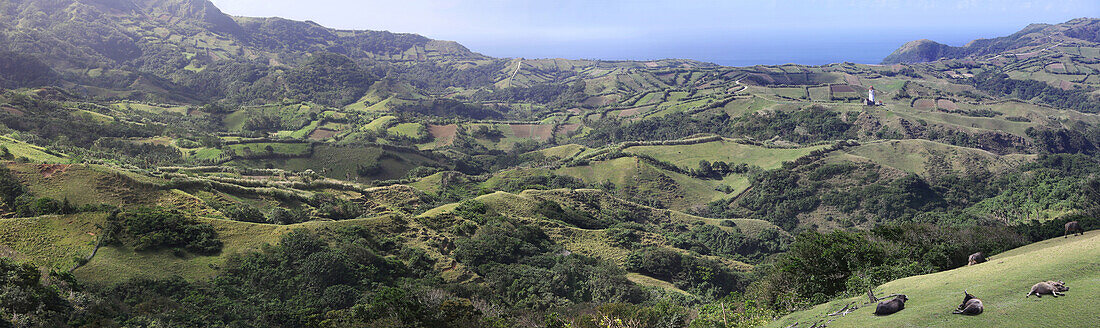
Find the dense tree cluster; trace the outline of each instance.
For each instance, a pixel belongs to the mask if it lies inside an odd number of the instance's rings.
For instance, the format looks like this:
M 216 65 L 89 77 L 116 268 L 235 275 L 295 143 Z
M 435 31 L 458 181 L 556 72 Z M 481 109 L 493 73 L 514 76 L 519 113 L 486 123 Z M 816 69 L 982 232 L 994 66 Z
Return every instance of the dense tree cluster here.
M 841 117 L 840 113 L 816 106 L 812 106 L 801 110 L 789 111 L 780 110 L 762 114 L 748 114 L 734 118 L 723 112 L 707 115 L 690 115 L 686 113 L 674 113 L 658 118 L 644 119 L 636 122 L 624 124 L 614 119 L 606 119 L 595 123 L 596 128 L 585 139 L 593 145 L 625 141 L 673 140 L 703 133 L 709 133 L 732 137 L 750 137 L 762 140 L 767 140 L 777 136 L 784 140 L 802 143 L 849 139 L 855 137 L 855 129 Z
M 341 106 L 357 101 L 375 79 L 352 60 L 342 55 L 331 53 L 314 53 L 305 63 L 289 71 L 286 77 L 287 87 L 290 91 L 288 96 L 297 99 L 311 101 L 331 106 Z
M 120 213 L 112 213 L 108 219 L 107 235 L 106 239 L 111 243 L 118 243 L 132 247 L 138 251 L 151 251 L 167 249 L 179 252 L 184 250 L 192 253 L 208 255 L 220 252 L 223 245 L 213 226 L 201 222 L 185 213 L 176 210 L 144 207 L 126 210 Z

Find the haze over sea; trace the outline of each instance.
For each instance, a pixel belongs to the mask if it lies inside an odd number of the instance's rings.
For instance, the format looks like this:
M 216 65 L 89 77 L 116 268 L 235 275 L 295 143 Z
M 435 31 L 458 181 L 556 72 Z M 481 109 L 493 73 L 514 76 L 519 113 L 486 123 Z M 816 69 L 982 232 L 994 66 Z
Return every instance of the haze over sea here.
M 939 42 L 959 46 L 977 38 L 985 38 L 1011 34 L 1024 26 L 1017 26 L 985 31 L 946 31 L 923 33 L 917 31 L 883 30 L 854 30 L 819 33 L 808 32 L 796 34 L 763 32 L 755 35 L 710 35 L 658 37 L 636 39 L 553 41 L 534 43 L 523 40 L 460 41 L 469 48 L 487 55 L 499 57 L 592 59 L 617 60 L 645 60 L 669 58 L 687 58 L 729 66 L 773 65 L 790 63 L 812 65 L 847 62 L 875 65 L 905 42 L 925 38 L 930 34 Z
M 957 46 L 978 38 L 987 38 L 1011 34 L 1031 23 L 1060 23 L 1074 18 L 1100 16 L 1100 0 L 1037 1 L 1019 0 L 977 0 L 955 1 L 929 0 L 882 0 L 726 1 L 704 0 L 660 1 L 654 0 L 558 1 L 508 0 L 405 0 L 401 1 L 355 0 L 212 0 L 230 15 L 253 16 L 277 16 L 300 20 L 310 20 L 329 27 L 415 33 L 436 39 L 457 41 L 474 51 L 497 57 L 639 60 L 670 58 L 686 58 L 732 66 L 791 63 L 813 65 L 843 62 L 875 64 L 905 42 L 925 38 Z

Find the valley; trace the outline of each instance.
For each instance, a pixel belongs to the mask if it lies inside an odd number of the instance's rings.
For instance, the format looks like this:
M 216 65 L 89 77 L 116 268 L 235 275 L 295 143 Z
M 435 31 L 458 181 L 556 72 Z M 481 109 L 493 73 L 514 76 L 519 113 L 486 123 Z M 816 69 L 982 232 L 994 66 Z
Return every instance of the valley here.
M 825 320 L 829 327 L 969 325 L 975 318 L 949 315 L 959 292 L 966 288 L 986 299 L 985 325 L 1038 325 L 1044 311 L 1072 326 L 1099 320 L 1083 300 L 1095 297 L 1095 230 L 1074 239 L 1058 239 L 1066 222 L 1079 221 L 1088 231 L 1100 226 L 1100 41 L 1093 37 L 1100 20 L 1086 17 L 1054 25 L 1037 24 L 1010 36 L 954 47 L 923 40 L 904 45 L 880 64 L 722 66 L 685 59 L 642 61 L 492 58 L 453 43 L 411 34 L 331 29 L 309 21 L 228 16 L 205 0 L 25 1 L 0 3 L 0 271 L 21 279 L 0 280 L 13 296 L 0 307 L 0 327 L 194 327 L 198 326 L 343 327 L 803 327 Z M 841 317 L 825 316 L 864 296 L 868 287 L 883 294 L 908 293 L 912 307 L 891 317 L 872 317 L 867 306 Z M 1033 279 L 1062 279 L 1075 289 L 1064 299 L 1016 300 Z M 989 263 L 966 267 L 966 255 L 980 251 L 992 256 Z

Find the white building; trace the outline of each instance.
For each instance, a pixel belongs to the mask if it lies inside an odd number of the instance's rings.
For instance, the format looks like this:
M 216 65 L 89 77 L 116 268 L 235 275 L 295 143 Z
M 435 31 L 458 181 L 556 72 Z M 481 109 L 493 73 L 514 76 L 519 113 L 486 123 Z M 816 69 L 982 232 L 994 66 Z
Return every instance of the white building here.
M 877 103 L 875 101 L 875 90 L 873 86 L 869 89 L 868 93 L 868 97 L 869 103 L 873 104 Z

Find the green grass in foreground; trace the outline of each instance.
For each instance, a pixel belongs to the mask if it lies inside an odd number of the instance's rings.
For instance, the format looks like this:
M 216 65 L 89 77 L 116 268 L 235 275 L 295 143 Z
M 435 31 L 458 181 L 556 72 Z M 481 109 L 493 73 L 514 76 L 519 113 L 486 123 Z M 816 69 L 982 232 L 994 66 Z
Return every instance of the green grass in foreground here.
M 1052 239 L 1022 247 L 992 256 L 986 263 L 937 273 L 906 278 L 887 283 L 875 289 L 877 295 L 899 293 L 907 295 L 909 299 L 904 310 L 889 316 L 879 317 L 873 315 L 874 305 L 865 306 L 845 316 L 828 317 L 834 320 L 827 327 L 1095 327 L 1100 321 L 1100 311 L 1096 307 L 1096 302 L 1100 297 L 1100 230 L 1094 230 L 1082 236 Z M 866 295 L 831 302 L 788 315 L 772 323 L 768 327 L 787 327 L 796 323 L 805 327 L 825 318 L 825 313 L 833 313 L 852 301 L 867 302 Z M 1034 283 L 1046 280 L 1063 280 L 1070 289 L 1065 297 L 1024 298 Z M 961 302 L 964 288 L 984 301 L 986 311 L 977 317 L 955 315 L 951 313 Z

